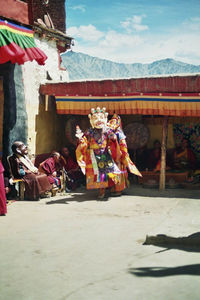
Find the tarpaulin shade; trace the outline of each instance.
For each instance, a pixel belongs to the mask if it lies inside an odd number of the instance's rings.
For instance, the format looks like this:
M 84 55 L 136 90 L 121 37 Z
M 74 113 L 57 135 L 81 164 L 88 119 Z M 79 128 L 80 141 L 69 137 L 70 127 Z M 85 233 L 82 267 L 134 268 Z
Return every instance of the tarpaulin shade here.
M 23 64 L 24 62 L 36 60 L 39 65 L 44 65 L 47 58 L 44 52 L 37 47 L 35 43 L 34 38 L 33 31 L 25 27 L 10 23 L 11 22 L 5 21 L 0 19 L 0 64 L 7 63 L 5 62 L 11 61 L 11 63 Z
M 87 115 L 90 111 L 91 108 L 99 106 L 100 107 L 106 107 L 107 111 L 111 114 L 115 113 L 122 114 L 132 114 L 155 115 L 178 116 L 200 116 L 200 93 L 187 93 L 182 94 L 178 93 L 136 93 L 131 95 L 117 96 L 72 96 L 55 95 L 56 102 L 57 114 L 72 114 Z

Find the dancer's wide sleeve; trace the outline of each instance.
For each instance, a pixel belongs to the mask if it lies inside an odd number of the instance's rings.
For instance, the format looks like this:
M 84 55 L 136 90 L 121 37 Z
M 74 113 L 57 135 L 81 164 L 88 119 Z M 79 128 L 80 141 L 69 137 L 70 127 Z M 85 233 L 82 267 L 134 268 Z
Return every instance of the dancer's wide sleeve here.
M 120 149 L 122 154 L 121 159 L 122 163 L 128 168 L 130 172 L 138 176 L 142 177 L 142 175 L 139 171 L 135 165 L 131 160 L 128 152 L 127 144 L 125 139 L 121 139 L 119 143 L 120 145 Z

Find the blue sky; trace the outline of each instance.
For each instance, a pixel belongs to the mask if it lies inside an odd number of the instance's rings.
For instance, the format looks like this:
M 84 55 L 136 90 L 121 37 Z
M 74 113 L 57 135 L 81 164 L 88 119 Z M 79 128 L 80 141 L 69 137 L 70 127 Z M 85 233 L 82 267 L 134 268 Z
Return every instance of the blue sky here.
M 183 62 L 200 65 L 200 0 L 99 0 L 66 0 L 66 18 L 67 34 L 74 38 L 75 44 L 72 48 L 73 51 L 80 52 L 101 58 L 124 63 L 149 63 L 159 59 L 172 58 Z

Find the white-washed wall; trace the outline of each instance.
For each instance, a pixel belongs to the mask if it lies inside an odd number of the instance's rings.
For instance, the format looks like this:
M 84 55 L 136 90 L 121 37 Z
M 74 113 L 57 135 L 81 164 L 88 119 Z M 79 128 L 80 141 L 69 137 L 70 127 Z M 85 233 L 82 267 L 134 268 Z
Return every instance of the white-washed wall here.
M 40 85 L 46 83 L 61 82 L 65 82 L 69 81 L 69 76 L 67 71 L 59 70 L 59 63 L 58 52 L 56 46 L 56 42 L 52 40 L 48 41 L 44 39 L 40 40 L 39 38 L 36 38 L 35 41 L 38 47 L 46 54 L 48 58 L 44 66 L 38 65 L 35 61 L 31 62 L 27 62 L 22 66 L 24 86 L 24 91 L 26 107 L 28 119 L 28 135 L 27 140 L 32 153 L 35 154 L 36 140 L 36 123 L 37 117 L 39 110 L 40 96 L 39 91 Z M 47 80 L 47 74 L 49 75 L 52 80 Z

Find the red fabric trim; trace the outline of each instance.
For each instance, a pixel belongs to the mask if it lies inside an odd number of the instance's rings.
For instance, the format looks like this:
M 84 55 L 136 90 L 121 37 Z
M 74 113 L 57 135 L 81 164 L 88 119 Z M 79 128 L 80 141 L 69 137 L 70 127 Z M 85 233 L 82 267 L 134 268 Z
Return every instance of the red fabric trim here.
M 22 64 L 27 61 L 31 61 L 36 60 L 39 65 L 44 65 L 47 58 L 47 57 L 44 53 L 43 51 L 38 48 L 29 48 L 25 49 L 25 54 L 23 58 L 20 63 L 18 61 L 18 64 Z
M 21 60 L 24 55 L 24 50 L 13 42 L 11 44 L 4 46 L 3 45 L 0 49 L 0 64 L 7 63 L 5 62 L 12 61 L 10 62 L 15 63 L 17 56 Z
M 20 65 L 24 63 L 24 62 L 36 60 L 39 65 L 44 65 L 47 58 L 43 51 L 38 48 L 31 48 L 23 49 L 13 42 L 8 45 L 0 47 L 0 64 L 7 63 L 5 62 L 12 61 L 10 62 L 14 64 L 16 63 Z
M 147 96 L 168 97 L 191 97 L 200 96 L 200 92 L 190 93 L 177 93 L 173 92 L 169 93 L 142 93 L 139 92 L 135 93 L 125 93 L 127 94 L 121 93 L 114 93 L 112 94 L 106 93 L 106 96 L 99 94 L 91 95 L 91 97 L 98 97 L 103 99 L 109 97 L 121 97 L 126 96 L 124 97 L 139 96 Z M 74 94 L 54 94 L 56 98 L 57 97 L 61 97 L 65 98 L 66 96 L 69 97 L 74 97 L 78 94 L 76 93 L 72 93 Z M 89 97 L 89 92 L 88 95 L 79 94 L 77 97 Z M 58 84 L 46 84 L 45 87 L 50 87 L 54 85 L 60 85 Z M 67 88 L 70 83 L 66 83 L 68 84 L 65 84 L 66 88 Z

